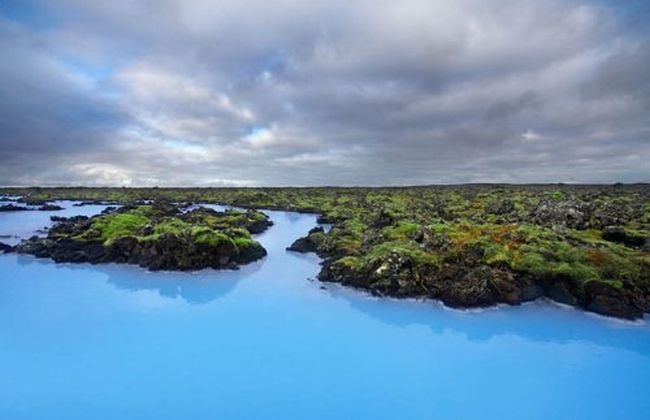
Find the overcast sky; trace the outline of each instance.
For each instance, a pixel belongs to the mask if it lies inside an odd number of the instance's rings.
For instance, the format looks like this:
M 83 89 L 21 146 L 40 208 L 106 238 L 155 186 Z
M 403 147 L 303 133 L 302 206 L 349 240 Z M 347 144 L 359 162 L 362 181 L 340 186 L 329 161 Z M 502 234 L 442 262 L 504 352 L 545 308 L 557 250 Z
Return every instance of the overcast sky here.
M 497 0 L 329 0 L 325 1 L 173 0 L 90 1 L 86 0 L 1 0 L 0 11 L 0 185 L 139 185 L 152 186 L 396 185 L 481 182 L 650 182 L 650 1 Z

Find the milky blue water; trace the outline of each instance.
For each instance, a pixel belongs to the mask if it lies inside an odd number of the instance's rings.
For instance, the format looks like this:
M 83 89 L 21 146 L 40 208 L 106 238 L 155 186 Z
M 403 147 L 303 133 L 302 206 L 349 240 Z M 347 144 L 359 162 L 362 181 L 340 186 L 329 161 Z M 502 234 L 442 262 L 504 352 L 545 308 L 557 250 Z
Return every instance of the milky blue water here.
M 650 329 L 646 323 L 626 323 L 544 303 L 472 312 L 451 311 L 436 303 L 375 299 L 356 291 L 310 281 L 318 272 L 318 258 L 287 252 L 284 248 L 315 225 L 315 216 L 268 211 L 276 225 L 258 238 L 270 253 L 267 258 L 235 272 L 151 273 L 133 266 L 56 264 L 26 256 L 0 255 L 0 419 L 114 419 L 121 418 L 378 419 L 649 419 Z M 23 233 L 41 226 L 28 220 L 38 212 L 0 214 L 0 233 L 11 226 Z
M 0 242 L 12 245 L 16 245 L 22 239 L 34 235 L 41 235 L 44 233 L 38 231 L 51 225 L 50 217 L 54 216 L 69 217 L 77 215 L 91 216 L 99 213 L 109 206 L 101 205 L 86 205 L 78 207 L 73 205 L 80 202 L 72 201 L 52 201 L 51 203 L 64 208 L 63 210 L 55 211 L 24 211 L 0 212 Z M 0 205 L 9 204 L 20 206 L 26 206 L 13 200 L 8 202 L 0 202 Z

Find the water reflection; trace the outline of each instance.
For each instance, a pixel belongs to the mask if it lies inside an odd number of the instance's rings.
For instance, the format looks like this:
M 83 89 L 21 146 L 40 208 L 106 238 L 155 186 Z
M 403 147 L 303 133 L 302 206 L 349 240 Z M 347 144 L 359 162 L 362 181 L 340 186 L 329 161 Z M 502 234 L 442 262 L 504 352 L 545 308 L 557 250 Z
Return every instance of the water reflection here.
M 214 270 L 208 269 L 195 272 L 150 272 L 145 269 L 135 266 L 126 266 L 114 264 L 75 264 L 71 263 L 57 264 L 47 259 L 41 259 L 26 255 L 10 256 L 4 258 L 15 257 L 18 265 L 22 267 L 27 267 L 31 265 L 52 266 L 65 269 L 73 273 L 69 276 L 75 278 L 90 270 L 94 273 L 99 273 L 104 275 L 108 283 L 120 290 L 131 292 L 146 291 L 155 291 L 162 297 L 173 299 L 180 298 L 190 304 L 206 304 L 223 297 L 232 292 L 240 280 L 251 277 L 263 267 L 264 260 L 249 264 L 237 270 Z
M 151 276 L 147 276 L 133 270 L 126 273 L 122 272 L 117 273 L 113 270 L 102 271 L 108 275 L 108 283 L 122 290 L 132 291 L 149 290 L 155 291 L 163 297 L 175 299 L 180 298 L 190 304 L 207 304 L 227 295 L 233 291 L 241 279 L 247 278 L 262 267 L 262 262 L 256 262 L 239 270 L 225 271 L 205 270 L 191 274 L 163 273 L 157 273 Z
M 384 324 L 405 328 L 416 325 L 427 327 L 434 335 L 441 335 L 449 331 L 464 334 L 471 342 L 486 342 L 498 336 L 511 335 L 536 342 L 562 344 L 579 341 L 630 350 L 643 355 L 650 356 L 650 325 L 645 321 L 630 322 L 598 316 L 543 300 L 536 301 L 519 306 L 505 306 L 464 311 L 444 307 L 441 302 L 425 300 L 410 300 L 404 301 L 371 297 L 362 292 L 345 289 L 337 285 L 326 285 L 328 292 L 332 297 L 343 300 L 352 308 Z

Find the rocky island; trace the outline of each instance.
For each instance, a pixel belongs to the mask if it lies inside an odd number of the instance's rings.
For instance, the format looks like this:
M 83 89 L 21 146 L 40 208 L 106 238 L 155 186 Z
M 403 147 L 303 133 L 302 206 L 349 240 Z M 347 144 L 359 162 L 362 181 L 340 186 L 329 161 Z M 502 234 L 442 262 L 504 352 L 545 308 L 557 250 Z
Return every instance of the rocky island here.
M 12 251 L 50 258 L 58 262 L 121 263 L 135 264 L 153 270 L 196 270 L 206 268 L 236 268 L 241 264 L 249 263 L 265 256 L 267 252 L 250 234 L 264 232 L 272 223 L 265 214 L 252 210 L 245 211 L 229 210 L 222 212 L 202 207 L 183 212 L 177 206 L 162 202 L 156 202 L 151 205 L 127 205 L 118 209 L 112 208 L 100 215 L 89 218 L 84 216 L 68 218 L 55 217 L 56 222 L 45 238 L 33 237 L 17 245 Z
M 359 288 L 380 296 L 438 299 L 451 307 L 483 307 L 501 303 L 514 305 L 542 297 L 604 315 L 630 319 L 642 318 L 650 309 L 650 189 L 648 185 L 553 185 L 478 185 L 381 188 L 105 189 L 7 189 L 4 193 L 24 196 L 32 200 L 74 199 L 79 200 L 107 200 L 118 203 L 146 200 L 220 203 L 255 209 L 271 208 L 319 214 L 319 222 L 332 224 L 331 229 L 314 228 L 288 246 L 289 251 L 317 253 L 323 260 L 319 279 Z M 89 220 L 65 221 L 54 226 L 47 239 L 33 239 L 18 246 L 16 251 L 51 257 L 58 261 L 130 262 L 154 269 L 195 269 L 205 267 L 228 267 L 261 257 L 265 251 L 248 236 L 269 224 L 263 214 L 255 211 L 218 215 L 204 208 L 183 214 L 177 209 L 158 210 L 156 206 L 127 207 Z M 239 222 L 219 224 L 215 221 L 233 219 Z
M 27 211 L 31 210 L 27 207 L 23 206 L 19 206 L 12 204 L 8 204 L 4 205 L 0 205 L 0 212 L 4 212 L 23 211 Z
M 650 209 L 646 195 L 627 195 L 614 198 L 608 194 L 577 190 L 569 193 L 561 190 L 513 193 L 507 189 L 485 191 L 468 189 L 430 196 L 430 201 L 425 201 L 408 192 L 386 195 L 369 194 L 327 212 L 327 217 L 335 222 L 329 234 L 313 229 L 306 237 L 296 240 L 289 249 L 301 252 L 317 252 L 324 260 L 319 279 L 326 282 L 335 282 L 367 290 L 376 295 L 399 297 L 423 297 L 437 299 L 452 307 L 483 307 L 500 303 L 517 304 L 543 297 L 605 315 L 630 319 L 640 318 L 650 310 L 650 236 L 648 228 Z

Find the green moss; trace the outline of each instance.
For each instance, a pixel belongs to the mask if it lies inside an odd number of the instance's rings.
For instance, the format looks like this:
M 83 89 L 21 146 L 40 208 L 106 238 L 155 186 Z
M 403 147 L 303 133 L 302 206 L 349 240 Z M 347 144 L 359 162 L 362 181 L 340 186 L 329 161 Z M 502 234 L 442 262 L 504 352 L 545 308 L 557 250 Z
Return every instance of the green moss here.
M 322 232 L 316 232 L 311 234 L 310 233 L 309 237 L 312 242 L 316 244 L 322 244 L 326 239 L 326 235 Z
M 512 259 L 512 252 L 505 246 L 500 244 L 490 243 L 483 246 L 484 252 L 484 258 L 487 263 L 492 265 L 497 264 L 506 263 L 510 263 Z
M 168 216 L 160 217 L 161 212 L 154 210 L 152 206 L 137 206 L 123 213 L 114 213 L 99 217 L 94 220 L 91 228 L 84 232 L 78 239 L 102 240 L 107 244 L 118 238 L 129 236 L 144 242 L 157 241 L 163 235 L 173 235 L 179 237 L 191 237 L 196 243 L 213 246 L 230 245 L 243 249 L 249 247 L 259 245 L 245 228 L 239 226 L 265 219 L 264 215 L 254 211 L 235 211 L 219 214 L 199 211 L 188 215 Z
M 418 244 L 410 241 L 393 241 L 382 243 L 370 249 L 365 257 L 368 262 L 372 262 L 376 260 L 383 260 L 391 254 L 395 253 L 412 259 L 414 261 L 419 264 L 429 263 L 430 264 L 436 264 L 440 261 L 437 256 L 426 252 L 420 248 Z
M 520 254 L 510 262 L 513 269 L 523 272 L 529 272 L 538 276 L 544 276 L 548 274 L 547 262 L 543 255 L 540 254 L 532 250 Z
M 450 224 L 443 222 L 441 223 L 436 223 L 428 225 L 429 230 L 434 233 L 439 234 L 450 234 L 454 232 L 455 230 L 454 226 Z
M 391 240 L 405 240 L 413 237 L 420 228 L 420 224 L 408 222 L 403 221 L 397 224 L 399 225 L 393 227 L 389 227 L 385 229 L 385 236 Z
M 363 267 L 364 261 L 362 258 L 350 256 L 346 256 L 335 261 L 334 265 L 340 265 L 352 270 L 358 270 Z
M 363 232 L 368 230 L 368 225 L 356 219 L 349 219 L 351 220 L 347 220 L 343 223 L 344 229 L 356 235 L 360 235 L 364 233 Z
M 579 262 L 553 262 L 548 264 L 547 268 L 550 272 L 550 275 L 554 277 L 567 277 L 576 280 L 583 281 L 587 281 L 601 279 L 598 270 L 593 267 L 591 267 Z
M 233 240 L 229 237 L 222 233 L 218 232 L 206 227 L 193 227 L 191 230 L 191 234 L 194 239 L 196 243 L 208 245 L 216 247 L 225 244 L 234 244 Z
M 250 239 L 251 235 L 246 229 L 242 228 L 231 228 L 223 230 L 223 233 L 234 239 Z
M 179 235 L 191 228 L 191 225 L 177 218 L 172 218 L 170 219 L 166 219 L 161 222 L 156 224 L 153 228 L 154 234 L 158 235 L 165 234 L 172 234 Z
M 578 230 L 566 229 L 566 236 L 573 239 L 577 240 L 585 244 L 592 245 L 597 245 L 605 242 L 602 238 L 602 231 L 595 229 Z
M 149 219 L 148 218 L 137 213 L 127 212 L 129 213 L 113 214 L 101 217 L 95 220 L 92 225 L 92 230 L 96 231 L 101 239 L 105 241 L 113 240 L 120 237 L 131 236 L 137 236 L 139 230 L 149 223 Z
M 559 201 L 560 201 L 566 198 L 566 194 L 564 191 L 556 190 L 551 193 L 551 196 L 554 200 Z
M 128 214 L 143 216 L 148 218 L 152 216 L 152 206 L 150 205 L 142 205 L 129 210 Z
M 247 249 L 251 247 L 258 246 L 259 244 L 258 242 L 252 239 L 243 237 L 237 237 L 233 239 L 234 244 L 236 245 L 238 249 L 243 250 Z
M 608 285 L 616 289 L 618 289 L 620 290 L 624 288 L 624 284 L 622 281 L 618 280 L 599 280 L 600 283 L 603 283 Z
M 356 255 L 360 253 L 362 245 L 361 240 L 357 239 L 344 237 L 337 240 L 331 245 L 331 249 L 336 252 L 334 253 L 341 254 Z

